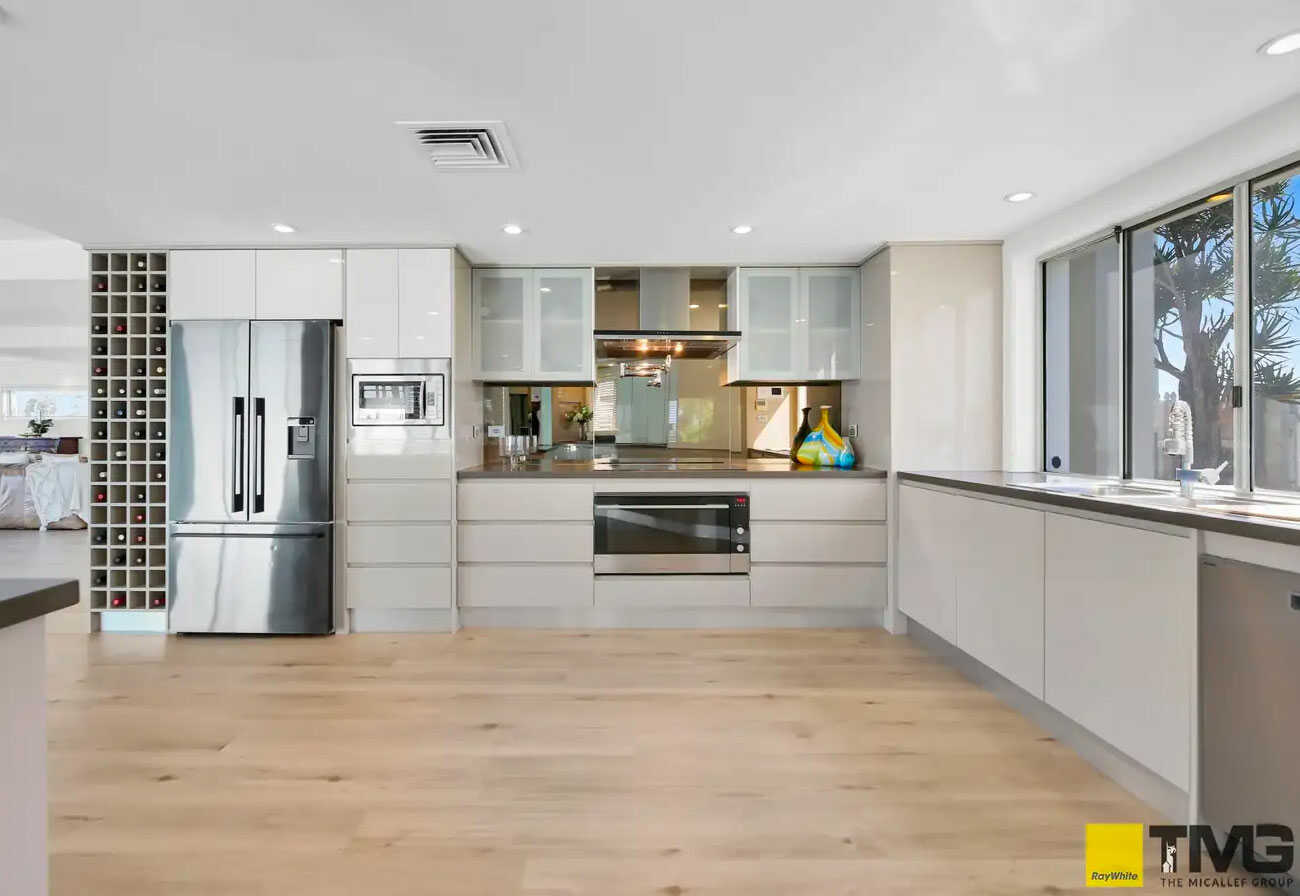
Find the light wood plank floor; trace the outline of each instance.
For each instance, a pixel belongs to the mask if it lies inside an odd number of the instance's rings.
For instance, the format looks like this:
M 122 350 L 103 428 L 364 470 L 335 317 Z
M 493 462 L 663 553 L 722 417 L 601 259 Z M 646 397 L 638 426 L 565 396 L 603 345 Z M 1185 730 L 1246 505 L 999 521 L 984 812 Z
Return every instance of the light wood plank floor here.
M 908 641 L 877 631 L 661 632 L 479 631 L 449 636 L 356 635 L 329 639 L 185 639 L 113 635 L 50 635 L 52 875 L 54 896 L 284 894 L 546 894 L 1039 894 L 1083 891 L 1083 825 L 1091 821 L 1157 822 L 1161 819 L 1044 733 Z

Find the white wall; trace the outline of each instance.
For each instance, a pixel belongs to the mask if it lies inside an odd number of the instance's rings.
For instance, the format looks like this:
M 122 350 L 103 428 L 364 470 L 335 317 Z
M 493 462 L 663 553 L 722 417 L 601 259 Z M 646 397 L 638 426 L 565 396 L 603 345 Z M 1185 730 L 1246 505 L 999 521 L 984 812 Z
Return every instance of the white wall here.
M 0 388 L 15 386 L 68 386 L 87 389 L 88 328 L 88 254 L 74 243 L 52 238 L 0 241 Z M 56 420 L 51 435 L 84 437 L 88 434 L 86 418 Z M 13 435 L 26 429 L 27 417 L 0 418 L 0 434 Z
M 1038 220 L 1004 239 L 1003 253 L 1003 445 L 1002 468 L 1009 470 L 1036 470 L 1041 462 L 1041 302 L 1038 291 L 1038 261 L 1044 256 L 1113 225 L 1131 221 L 1197 194 L 1208 194 L 1250 172 L 1300 154 L 1300 94 L 1295 95 L 1134 174 L 1080 202 Z M 1050 196 L 1050 185 L 1034 185 L 1042 197 Z

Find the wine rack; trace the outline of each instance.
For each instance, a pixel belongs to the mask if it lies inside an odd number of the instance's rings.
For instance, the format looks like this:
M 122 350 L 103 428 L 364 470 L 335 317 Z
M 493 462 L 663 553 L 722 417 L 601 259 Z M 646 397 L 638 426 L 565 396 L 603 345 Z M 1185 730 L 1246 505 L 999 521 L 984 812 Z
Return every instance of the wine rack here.
M 144 629 L 161 630 L 158 621 L 167 603 L 166 533 L 168 392 L 167 257 L 166 251 L 95 251 L 90 253 L 90 463 L 91 469 L 90 608 L 97 631 L 106 614 L 141 612 L 154 614 Z M 132 629 L 130 621 L 114 623 L 113 628 Z

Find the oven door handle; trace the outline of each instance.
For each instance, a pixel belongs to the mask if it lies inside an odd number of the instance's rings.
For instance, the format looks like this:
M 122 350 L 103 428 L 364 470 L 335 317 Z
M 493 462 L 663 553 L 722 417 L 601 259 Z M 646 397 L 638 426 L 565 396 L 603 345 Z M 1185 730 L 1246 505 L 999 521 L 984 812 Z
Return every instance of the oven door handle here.
M 595 506 L 596 511 L 615 509 L 643 510 L 650 509 L 682 509 L 687 510 L 710 509 L 730 509 L 730 505 L 724 504 L 635 504 L 631 505 L 615 504 L 600 504 Z

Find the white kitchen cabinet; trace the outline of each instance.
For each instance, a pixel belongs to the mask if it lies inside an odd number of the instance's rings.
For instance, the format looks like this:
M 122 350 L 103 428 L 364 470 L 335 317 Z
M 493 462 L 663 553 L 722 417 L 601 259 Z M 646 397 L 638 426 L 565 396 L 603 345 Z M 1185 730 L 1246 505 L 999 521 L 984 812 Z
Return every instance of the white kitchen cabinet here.
M 594 376 L 594 346 L 592 337 L 594 314 L 594 272 L 590 269 L 479 269 L 474 271 L 473 336 L 476 366 L 480 380 L 567 382 L 591 382 Z
M 448 357 L 452 356 L 453 258 L 451 249 L 398 249 L 398 269 L 399 336 L 398 356 L 405 358 L 430 357 Z
M 861 312 L 861 294 L 858 269 L 809 268 L 800 270 L 800 290 L 802 309 L 798 331 L 800 343 L 798 354 L 802 356 L 805 376 L 810 379 L 842 380 L 860 378 Z
M 286 249 L 282 250 L 256 250 L 256 318 L 292 320 L 311 319 L 342 320 L 344 316 L 344 292 L 343 251 L 335 249 Z
M 225 319 L 251 319 L 255 317 L 256 288 L 254 250 L 176 250 L 169 253 L 168 292 L 168 317 L 174 320 Z
M 351 358 L 389 358 L 398 356 L 399 327 L 398 318 L 398 299 L 399 289 L 397 251 L 390 249 L 348 249 L 346 255 L 346 307 L 345 326 L 347 355 Z
M 979 499 L 958 497 L 960 512 L 955 515 L 962 535 L 954 551 L 956 571 L 956 646 L 1041 700 L 1043 694 L 1044 622 L 1044 511 Z
M 959 538 L 964 536 L 958 518 L 958 499 L 954 496 L 923 488 L 900 485 L 898 499 L 897 585 L 899 610 L 950 643 L 956 644 L 956 559 L 954 550 Z
M 731 380 L 790 382 L 794 381 L 857 379 L 861 374 L 861 290 L 857 268 L 741 268 L 729 282 L 728 326 L 741 331 L 742 338 L 727 372 Z
M 451 353 L 452 291 L 452 255 L 450 249 L 347 249 L 346 282 L 346 324 L 348 357 L 449 357 Z
M 529 269 L 478 269 L 473 272 L 473 317 L 472 336 L 476 368 L 481 379 L 523 379 L 529 370 L 526 350 L 532 275 Z
M 1045 702 L 1185 791 L 1190 785 L 1190 723 L 1195 649 L 1193 621 L 1197 613 L 1196 590 L 1197 560 L 1194 533 L 1173 534 L 1048 512 L 1045 533 Z

